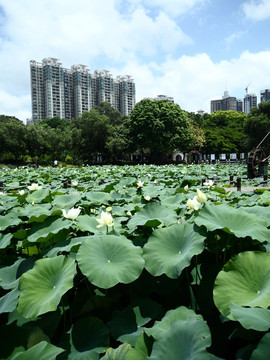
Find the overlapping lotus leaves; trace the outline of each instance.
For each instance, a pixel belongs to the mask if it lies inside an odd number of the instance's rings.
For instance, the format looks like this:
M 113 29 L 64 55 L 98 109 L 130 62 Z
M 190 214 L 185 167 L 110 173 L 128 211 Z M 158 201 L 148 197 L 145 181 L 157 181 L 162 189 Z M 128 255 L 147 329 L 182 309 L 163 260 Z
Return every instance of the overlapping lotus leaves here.
M 149 329 L 145 329 L 145 332 L 155 338 L 151 355 L 146 359 L 157 360 L 163 359 L 170 360 L 188 360 L 192 359 L 209 360 L 209 354 L 205 349 L 211 345 L 211 338 L 210 331 L 206 323 L 200 315 L 196 315 L 193 310 L 188 309 L 184 307 L 181 307 L 174 310 L 169 310 L 160 322 L 156 322 L 153 327 Z
M 44 222 L 35 224 L 32 227 L 29 232 L 28 239 L 29 242 L 32 242 L 43 241 L 49 237 L 50 235 L 59 233 L 61 230 L 70 228 L 72 224 L 70 220 L 62 218 L 63 217 L 60 218 L 52 216 L 53 217 L 48 217 Z
M 118 283 L 129 283 L 137 279 L 140 275 L 144 267 L 144 261 L 142 255 L 142 249 L 133 245 L 132 242 L 123 236 L 107 235 L 93 236 L 83 242 L 77 254 L 77 260 L 80 268 L 83 274 L 86 275 L 90 282 L 99 287 L 106 289 L 112 287 Z
M 259 331 L 267 331 L 270 327 L 270 309 L 259 308 L 249 307 L 243 307 L 239 305 L 232 303 L 230 307 L 230 311 L 233 318 L 241 323 L 242 326 L 247 329 L 251 329 Z
M 146 226 L 155 227 L 162 223 L 168 226 L 176 222 L 177 222 L 177 216 L 173 209 L 164 206 L 157 202 L 152 202 L 145 205 L 144 208 L 137 212 L 130 220 L 127 225 L 130 230 L 134 230 L 138 226 L 142 225 Z
M 248 207 L 243 207 L 241 208 L 249 214 L 253 214 L 262 219 L 266 222 L 268 228 L 270 225 L 270 212 L 269 207 L 260 206 L 258 205 L 254 206 L 250 206 L 250 199 L 248 199 L 249 205 Z
M 249 214 L 245 211 L 240 209 L 235 209 L 229 206 L 225 205 L 220 205 L 206 204 L 206 206 L 200 211 L 199 216 L 196 217 L 195 222 L 198 226 L 205 226 L 208 230 L 213 231 L 217 229 L 222 229 L 229 232 L 234 234 L 235 236 L 243 238 L 247 236 L 260 241 L 260 242 L 269 241 L 270 236 L 270 232 L 265 221 L 254 214 Z
M 34 268 L 23 274 L 20 279 L 19 285 L 21 292 L 19 299 L 18 312 L 26 318 L 31 318 L 35 319 L 37 316 L 47 312 L 56 310 L 61 298 L 73 285 L 73 278 L 76 272 L 76 266 L 74 260 L 61 255 L 53 258 L 44 258 L 36 261 Z
M 70 252 L 73 247 L 76 247 L 80 245 L 84 241 L 89 237 L 87 236 L 83 236 L 85 237 L 80 237 L 70 238 L 63 241 L 57 242 L 49 251 L 45 251 L 44 254 L 47 257 L 53 257 L 57 256 L 59 252 L 63 253 L 66 252 Z
M 221 313 L 233 320 L 238 320 L 237 311 L 230 312 L 230 308 L 235 304 L 245 307 L 258 307 L 266 309 L 270 306 L 270 253 L 247 251 L 239 254 L 226 263 L 216 278 L 213 291 L 215 304 Z M 242 319 L 244 312 L 239 312 L 239 321 L 241 320 L 243 324 L 245 323 Z
M 109 333 L 108 329 L 100 319 L 91 316 L 87 316 L 80 319 L 72 326 L 71 333 L 71 352 L 68 358 L 72 360 L 99 360 L 99 354 L 105 352 L 109 344 Z
M 269 358 L 270 350 L 270 333 L 268 333 L 264 335 L 260 341 L 257 347 L 253 352 L 251 356 L 250 360 L 265 360 Z
M 126 342 L 133 346 L 135 345 L 139 335 L 143 332 L 144 328 L 142 327 L 150 321 L 155 318 L 160 318 L 163 314 L 163 310 L 161 306 L 157 303 L 148 299 L 138 299 L 134 305 L 127 307 L 123 310 L 114 312 L 111 319 L 108 323 L 111 335 L 118 341 L 122 342 L 122 343 Z
M 27 195 L 26 200 L 28 203 L 32 203 L 32 202 L 36 203 L 40 203 L 44 201 L 46 202 L 46 201 L 50 194 L 50 189 L 48 188 L 43 188 L 45 189 L 36 190 Z
M 28 360 L 32 359 L 47 360 L 51 360 L 56 358 L 58 354 L 59 354 L 65 351 L 64 349 L 55 346 L 45 341 L 40 342 L 34 346 L 26 350 L 22 347 L 16 348 L 13 352 L 6 360 Z
M 175 224 L 169 227 L 160 229 L 154 230 L 143 249 L 146 269 L 154 276 L 158 276 L 165 273 L 169 277 L 174 279 L 178 277 L 184 268 L 190 265 L 190 261 L 193 256 L 201 253 L 204 249 L 204 243 L 205 237 L 194 231 L 194 225 L 190 223 L 183 224 Z

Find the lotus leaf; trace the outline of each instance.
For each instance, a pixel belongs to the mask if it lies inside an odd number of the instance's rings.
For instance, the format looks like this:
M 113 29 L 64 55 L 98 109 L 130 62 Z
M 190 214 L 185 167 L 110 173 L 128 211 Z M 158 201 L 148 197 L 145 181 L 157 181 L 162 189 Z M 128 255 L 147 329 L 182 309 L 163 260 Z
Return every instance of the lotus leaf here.
M 25 318 L 33 318 L 34 320 L 37 316 L 47 312 L 56 310 L 61 298 L 73 285 L 73 278 L 76 272 L 76 268 L 75 261 L 61 255 L 54 258 L 44 258 L 36 261 L 34 268 L 28 271 L 21 276 L 19 285 L 21 292 L 19 299 L 18 310 Z
M 247 251 L 239 254 L 227 262 L 216 278 L 214 286 L 214 301 L 218 309 L 223 315 L 236 320 L 229 308 L 234 304 L 246 307 L 259 307 L 267 309 L 270 305 L 270 253 Z M 240 317 L 244 315 L 242 311 Z
M 30 242 L 43 241 L 47 239 L 50 235 L 59 233 L 61 230 L 71 228 L 69 227 L 73 224 L 70 220 L 62 218 L 63 217 L 60 218 L 52 216 L 53 217 L 49 217 L 42 223 L 38 223 L 34 225 L 33 226 L 29 232 L 28 241 Z
M 143 209 L 142 209 L 133 216 L 128 223 L 128 229 L 133 230 L 138 226 L 142 225 L 146 226 L 155 227 L 162 223 L 168 226 L 176 222 L 177 222 L 177 216 L 173 209 L 167 207 L 162 205 L 157 202 L 150 202 L 145 205 Z
M 200 211 L 199 216 L 195 218 L 195 223 L 200 226 L 204 225 L 208 230 L 213 231 L 217 229 L 223 229 L 231 233 L 235 234 L 235 236 L 243 238 L 248 236 L 254 239 L 261 241 L 268 241 L 270 237 L 270 231 L 267 227 L 266 222 L 262 219 L 253 214 L 249 214 L 245 211 L 241 209 L 235 209 L 229 206 L 225 205 L 220 205 L 206 204 L 206 206 Z
M 13 353 L 5 360 L 28 360 L 32 359 L 47 360 L 51 360 L 56 358 L 58 354 L 64 352 L 64 349 L 55 346 L 45 341 L 42 341 L 40 342 L 34 346 L 26 350 L 25 351 L 23 347 L 17 348 L 13 351 Z
M 143 249 L 144 250 L 145 268 L 153 275 L 158 276 L 164 273 L 171 278 L 178 278 L 184 268 L 190 265 L 190 261 L 193 256 L 200 254 L 203 250 L 205 237 L 194 231 L 194 225 L 189 223 L 183 224 L 176 224 L 166 228 L 154 230 Z
M 107 289 L 119 283 L 129 283 L 137 279 L 143 270 L 144 262 L 142 255 L 142 249 L 133 245 L 132 242 L 123 236 L 107 235 L 90 237 L 82 243 L 77 255 L 78 264 L 83 274 L 87 276 L 90 282 L 99 287 Z
M 211 338 L 209 329 L 206 323 L 200 315 L 196 315 L 193 311 L 181 306 L 180 308 L 168 311 L 164 317 L 160 322 L 156 322 L 152 328 L 145 330 L 148 335 L 152 335 L 155 339 L 151 355 L 151 356 L 146 359 L 154 359 L 158 360 L 162 359 L 171 360 L 188 360 L 192 359 L 205 360 L 209 360 L 209 355 L 205 349 L 211 345 Z

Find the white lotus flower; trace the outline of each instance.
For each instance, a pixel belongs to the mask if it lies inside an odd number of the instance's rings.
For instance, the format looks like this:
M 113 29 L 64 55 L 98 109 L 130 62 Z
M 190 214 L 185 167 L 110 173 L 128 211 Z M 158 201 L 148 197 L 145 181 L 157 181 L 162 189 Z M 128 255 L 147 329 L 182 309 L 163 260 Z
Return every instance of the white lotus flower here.
M 200 202 L 198 202 L 197 197 L 196 195 L 193 199 L 188 199 L 187 202 L 187 208 L 190 210 L 199 210 L 201 206 Z
M 185 187 L 184 185 L 184 190 L 187 192 L 189 188 L 189 186 L 187 184 Z
M 101 217 L 100 219 L 96 219 L 96 221 L 100 224 L 95 227 L 99 228 L 105 225 L 109 227 L 111 227 L 115 224 L 113 224 L 113 220 L 112 215 L 106 212 L 102 211 L 101 213 Z
M 65 209 L 62 209 L 62 212 L 64 217 L 71 220 L 75 220 L 78 216 L 80 214 L 81 210 L 80 208 L 71 208 L 67 213 Z
M 42 187 L 37 184 L 39 183 L 32 183 L 32 185 L 28 186 L 28 190 L 31 191 L 40 190 Z
M 131 217 L 132 215 L 132 214 L 129 210 L 128 212 L 127 210 L 126 215 Z
M 137 183 L 137 187 L 140 188 L 142 188 L 144 184 L 144 182 L 139 180 Z
M 212 180 L 207 181 L 209 182 L 204 182 L 204 184 L 202 185 L 210 187 L 214 185 L 214 181 Z
M 20 196 L 21 194 L 21 196 L 25 194 L 25 191 L 24 190 L 19 190 L 18 192 Z
M 72 184 L 73 186 L 77 186 L 78 184 L 78 182 L 77 181 L 73 181 Z
M 144 198 L 146 201 L 150 201 L 151 199 L 152 198 L 148 195 L 146 196 L 144 196 Z
M 197 189 L 197 201 L 198 199 L 199 203 L 203 204 L 204 203 L 207 201 L 207 198 L 205 194 L 199 189 Z

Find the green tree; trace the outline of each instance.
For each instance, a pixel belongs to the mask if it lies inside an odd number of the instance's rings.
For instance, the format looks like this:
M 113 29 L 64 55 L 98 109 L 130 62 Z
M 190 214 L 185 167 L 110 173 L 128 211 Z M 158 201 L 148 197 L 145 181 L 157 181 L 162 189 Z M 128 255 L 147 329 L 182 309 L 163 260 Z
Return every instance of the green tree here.
M 244 131 L 246 135 L 245 139 L 248 150 L 252 150 L 252 148 L 256 148 L 264 138 L 270 130 L 270 100 L 268 101 L 260 103 L 257 108 L 252 108 L 251 113 L 248 115 L 244 124 Z M 261 145 L 265 150 L 268 155 L 270 152 L 270 134 L 266 139 Z
M 107 102 L 102 102 L 102 103 L 94 107 L 94 110 L 99 111 L 97 112 L 101 115 L 104 115 L 108 117 L 110 121 L 110 124 L 114 126 L 117 125 L 121 125 L 123 122 L 123 117 L 121 113 L 117 110 L 113 108 L 111 104 Z
M 167 153 L 177 149 L 185 150 L 192 139 L 191 131 L 187 115 L 180 107 L 179 105 L 162 100 L 153 100 L 145 99 L 136 104 L 129 117 L 124 123 L 128 130 L 128 134 L 132 150 L 138 149 L 143 155 L 148 149 L 150 152 L 150 160 L 155 162 L 160 161 L 163 156 Z
M 246 113 L 237 113 L 239 112 L 228 110 L 230 111 L 218 111 L 204 117 L 202 128 L 205 134 L 206 142 L 203 148 L 204 152 L 209 153 L 213 153 L 217 154 L 224 153 L 239 153 L 245 151 L 244 132 L 243 128 L 246 117 Z
M 17 119 L 6 117 L 1 116 L 0 125 L 0 156 L 2 159 L 7 161 L 12 160 L 18 162 L 22 156 L 25 152 L 26 148 L 25 140 L 26 130 L 26 126 L 22 122 Z

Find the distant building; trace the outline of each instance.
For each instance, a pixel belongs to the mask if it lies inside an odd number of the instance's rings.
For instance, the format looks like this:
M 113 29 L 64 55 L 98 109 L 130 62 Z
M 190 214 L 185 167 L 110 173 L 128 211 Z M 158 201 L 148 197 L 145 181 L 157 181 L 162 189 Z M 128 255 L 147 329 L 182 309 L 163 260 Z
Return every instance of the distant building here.
M 249 94 L 247 93 L 244 98 L 244 111 L 247 115 L 248 114 L 250 113 L 252 108 L 257 106 L 257 96 L 254 94 Z
M 224 96 L 223 94 L 222 99 L 216 100 L 211 100 L 210 104 L 211 108 L 211 113 L 218 111 L 226 111 L 231 110 L 235 111 L 242 112 L 242 100 L 236 99 L 236 97 L 230 97 L 228 91 L 224 91 Z
M 107 102 L 124 115 L 128 116 L 131 112 L 135 105 L 135 84 L 131 76 L 119 76 L 114 80 L 108 70 L 96 71 L 92 75 L 87 65 L 74 65 L 69 69 L 64 68 L 57 58 L 44 58 L 41 64 L 33 60 L 30 61 L 31 92 L 32 100 L 32 118 L 34 123 L 43 119 L 55 117 L 70 119 L 80 116 L 84 111 L 88 111 L 95 106 L 103 102 Z
M 260 93 L 260 100 L 261 102 L 265 102 L 269 100 L 270 100 L 270 89 L 264 89 L 266 90 L 261 90 Z

